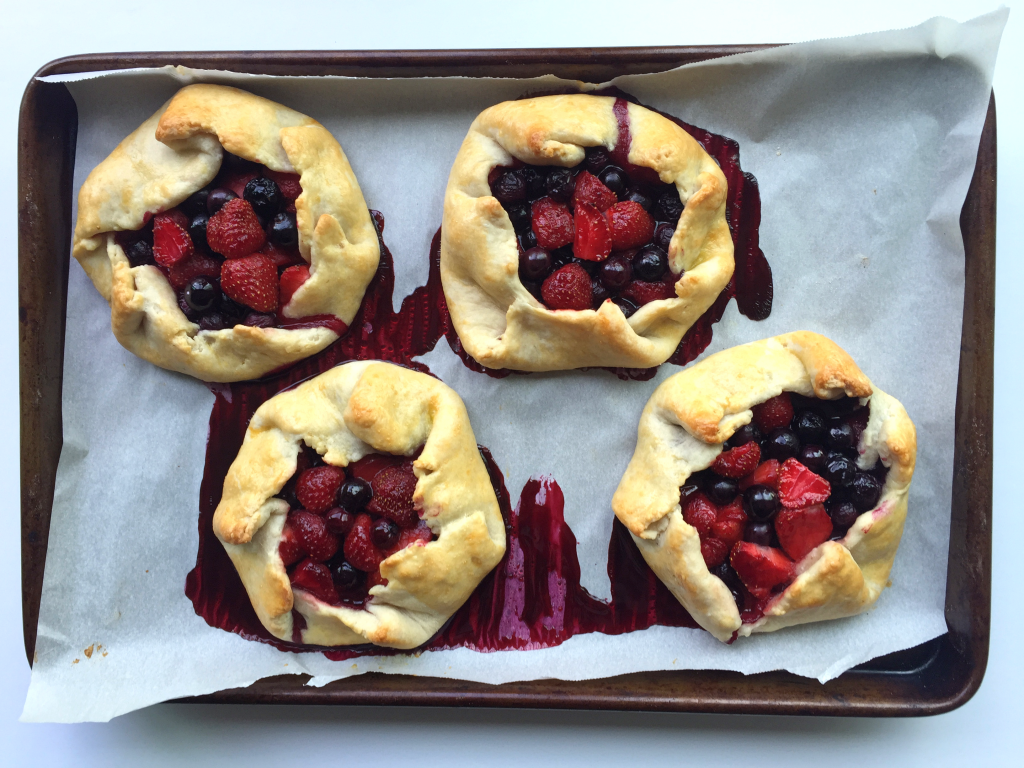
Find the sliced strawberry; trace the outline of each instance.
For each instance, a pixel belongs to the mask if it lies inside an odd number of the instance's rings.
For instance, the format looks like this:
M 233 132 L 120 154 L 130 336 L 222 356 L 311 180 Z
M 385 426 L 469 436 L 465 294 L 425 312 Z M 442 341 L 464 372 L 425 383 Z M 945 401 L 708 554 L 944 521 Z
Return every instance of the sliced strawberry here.
M 279 300 L 279 304 L 283 307 L 288 304 L 296 291 L 309 279 L 310 275 L 309 267 L 303 264 L 286 268 L 280 275 Z
M 607 258 L 611 251 L 611 239 L 606 220 L 594 206 L 582 202 L 577 204 L 574 219 L 575 235 L 573 253 L 577 258 L 589 261 L 601 261 Z
M 174 208 L 156 216 L 168 217 L 186 232 L 189 228 L 189 219 L 183 211 L 178 208 Z
M 266 169 L 264 173 L 266 177 L 272 179 L 278 186 L 284 198 L 290 201 L 294 200 L 301 195 L 302 191 L 299 174 L 278 172 Z
M 743 509 L 742 497 L 737 497 L 734 501 L 724 507 L 720 507 L 717 512 L 716 519 L 711 528 L 711 535 L 731 546 L 741 539 L 748 522 L 748 517 Z
M 345 478 L 345 471 L 338 467 L 326 465 L 304 470 L 299 476 L 295 486 L 296 495 L 305 508 L 312 512 L 320 515 L 336 505 L 335 498 L 340 487 Z
M 268 241 L 256 252 L 268 257 L 274 264 L 278 268 L 291 266 L 305 264 L 296 246 L 287 247 L 277 245 Z
M 833 528 L 832 519 L 820 503 L 801 509 L 784 509 L 777 514 L 774 521 L 775 530 L 781 547 L 794 561 L 800 561 L 816 547 L 830 538 Z
M 532 228 L 539 246 L 546 249 L 555 249 L 572 243 L 575 235 L 573 217 L 567 205 L 555 201 L 548 197 L 544 197 L 532 203 L 531 210 Z
M 387 467 L 378 473 L 371 481 L 373 496 L 367 507 L 367 511 L 390 519 L 402 528 L 413 528 L 419 521 L 419 517 L 414 507 L 413 497 L 417 482 L 413 469 L 412 462 L 408 461 L 400 465 Z
M 287 519 L 282 532 L 282 537 L 279 546 L 279 555 L 286 567 L 297 562 L 307 555 L 293 527 Z
M 153 246 L 152 250 L 154 261 L 161 267 L 169 268 L 190 257 L 194 252 L 194 245 L 186 229 L 177 223 L 175 214 L 184 215 L 176 209 L 170 212 L 157 214 L 153 219 Z
M 744 541 L 739 541 L 733 546 L 729 562 L 746 587 L 755 597 L 764 598 L 771 594 L 773 588 L 791 581 L 795 575 L 794 563 L 781 550 Z
M 752 485 L 765 485 L 774 489 L 778 490 L 780 463 L 775 459 L 771 459 L 760 464 L 754 472 L 754 473 L 742 479 L 739 485 L 740 490 L 745 490 Z
M 317 515 L 305 510 L 297 510 L 290 513 L 288 517 L 288 525 L 294 533 L 296 539 L 311 559 L 321 562 L 328 560 L 336 554 L 338 547 L 338 541 L 336 536 L 328 531 L 324 519 Z
M 785 392 L 753 407 L 753 420 L 760 430 L 766 435 L 773 430 L 788 426 L 793 418 L 794 412 L 789 393 Z
M 365 585 L 367 591 L 378 585 L 387 586 L 389 581 L 381 575 L 379 571 L 375 571 L 367 574 Z
M 304 591 L 317 599 L 330 604 L 337 604 L 339 600 L 329 569 L 324 564 L 308 559 L 298 565 L 292 573 L 290 577 L 292 588 Z
M 251 205 L 243 199 L 237 198 L 226 202 L 220 210 L 211 217 L 207 225 L 207 239 L 210 249 L 230 259 L 237 259 L 256 252 L 264 245 L 266 238 L 262 226 Z
M 710 569 L 718 566 L 724 563 L 729 552 L 729 545 L 723 541 L 716 538 L 706 538 L 701 540 L 701 552 L 706 565 Z
M 573 205 L 578 208 L 579 204 L 586 204 L 592 206 L 602 213 L 617 203 L 617 196 L 595 176 L 586 171 L 577 174 L 573 198 Z
M 431 542 L 433 538 L 432 532 L 425 522 L 418 520 L 415 527 L 403 529 L 400 534 L 396 544 L 387 554 L 388 556 L 409 546 L 414 545 L 423 545 Z
M 371 536 L 372 518 L 367 514 L 360 514 L 356 520 L 344 543 L 344 552 L 346 560 L 354 567 L 365 572 L 372 573 L 378 569 L 385 555 L 373 542 Z
M 272 312 L 278 307 L 278 286 L 277 271 L 272 262 L 265 256 L 256 254 L 224 261 L 221 267 L 221 288 L 230 298 L 259 312 Z
M 708 536 L 717 517 L 717 512 L 714 506 L 703 492 L 698 491 L 687 497 L 683 506 L 683 520 L 695 528 L 701 537 Z
M 779 472 L 779 496 L 783 506 L 789 508 L 801 508 L 826 501 L 831 494 L 831 488 L 829 482 L 813 472 L 794 458 L 789 458 L 781 466 Z
M 653 301 L 672 298 L 676 297 L 674 285 L 664 282 L 650 282 L 634 280 L 623 291 L 621 295 L 631 300 L 639 306 L 642 306 Z
M 721 452 L 710 467 L 713 472 L 722 476 L 735 479 L 742 478 L 756 470 L 761 456 L 760 446 L 756 442 L 752 441 L 746 444 Z
M 196 277 L 203 276 L 215 278 L 219 277 L 221 269 L 221 260 L 202 253 L 194 253 L 191 257 L 179 262 L 168 269 L 167 274 L 168 280 L 175 290 L 182 290 Z
M 624 201 L 613 205 L 606 212 L 614 250 L 622 250 L 641 247 L 652 239 L 654 231 L 654 221 L 644 208 L 636 201 Z
M 557 310 L 586 310 L 592 307 L 593 295 L 590 277 L 582 267 L 575 263 L 570 263 L 557 270 L 547 277 L 541 287 L 541 297 L 543 301 L 549 308 Z

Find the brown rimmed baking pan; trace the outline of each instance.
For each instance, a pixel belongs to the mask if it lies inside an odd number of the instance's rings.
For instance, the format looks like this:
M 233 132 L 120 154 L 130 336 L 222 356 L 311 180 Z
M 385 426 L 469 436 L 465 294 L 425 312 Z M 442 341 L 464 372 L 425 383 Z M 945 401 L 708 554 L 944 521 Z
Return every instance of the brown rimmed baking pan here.
M 966 255 L 962 342 L 957 395 L 950 540 L 945 609 L 949 632 L 920 646 L 870 661 L 825 684 L 782 671 L 745 676 L 737 672 L 692 670 L 639 673 L 583 682 L 545 680 L 489 685 L 467 681 L 371 673 L 341 680 L 320 688 L 305 687 L 303 676 L 266 677 L 250 686 L 188 700 L 205 702 L 474 706 L 771 714 L 910 716 L 937 714 L 960 707 L 979 689 L 987 663 L 990 620 L 993 354 L 995 271 L 996 152 L 994 97 L 984 124 L 975 171 L 960 217 Z M 62 445 L 61 395 L 75 151 L 78 122 L 76 105 L 65 85 L 31 80 L 21 103 L 18 144 L 20 377 L 22 526 L 22 597 L 25 647 L 30 664 L 33 659 L 56 470 Z M 765 45 L 597 49 L 456 51 L 266 52 L 99 54 L 58 59 L 42 67 L 37 76 L 168 65 L 274 75 L 339 75 L 369 77 L 470 76 L 528 77 L 548 74 L 598 83 L 619 75 L 661 71 L 692 62 L 755 50 Z

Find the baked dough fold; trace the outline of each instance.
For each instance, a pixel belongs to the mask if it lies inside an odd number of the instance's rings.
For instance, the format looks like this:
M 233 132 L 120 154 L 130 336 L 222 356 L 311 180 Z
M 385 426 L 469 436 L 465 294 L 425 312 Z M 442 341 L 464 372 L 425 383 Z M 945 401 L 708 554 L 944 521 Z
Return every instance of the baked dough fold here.
M 343 364 L 265 402 L 254 414 L 240 450 L 225 477 L 223 495 L 214 515 L 213 529 L 234 564 L 260 620 L 274 637 L 293 641 L 293 608 L 306 620 L 299 636 L 305 645 L 334 646 L 368 643 L 402 649 L 416 648 L 431 638 L 502 558 L 506 549 L 504 522 L 464 406 L 457 393 L 433 377 L 388 363 L 364 361 Z M 302 441 L 322 455 L 326 463 L 343 467 L 373 452 L 410 456 L 423 447 L 413 466 L 418 483 L 412 500 L 436 538 L 432 543 L 408 546 L 383 560 L 379 570 L 388 584 L 373 586 L 365 609 L 328 605 L 302 591 L 293 591 L 278 551 L 289 504 L 275 497 L 294 473 Z
M 356 179 L 342 149 L 327 130 L 311 118 L 263 98 L 231 87 L 201 84 L 185 87 L 127 138 L 89 174 L 80 191 L 72 252 L 111 307 L 111 326 L 116 339 L 129 351 L 159 366 L 208 381 L 225 382 L 252 379 L 318 352 L 339 337 L 326 327 L 296 329 L 239 327 L 203 332 L 180 311 L 175 293 L 156 266 L 132 267 L 113 233 L 140 229 L 152 214 L 173 208 L 215 179 L 225 150 L 275 171 L 299 174 L 303 192 L 295 202 L 300 255 L 310 264 L 310 277 L 279 312 L 285 319 L 331 314 L 350 325 L 379 263 L 379 246 L 375 230 Z
M 497 104 L 481 113 L 473 122 L 453 164 L 445 194 L 440 259 L 441 280 L 453 324 L 468 354 L 486 367 L 534 371 L 564 370 L 588 366 L 650 367 L 662 364 L 673 354 L 686 331 L 708 309 L 728 283 L 734 271 L 733 244 L 725 216 L 727 181 L 718 165 L 691 136 L 675 123 L 641 106 L 627 104 L 631 136 L 628 162 L 654 169 L 664 183 L 675 185 L 685 207 L 669 247 L 669 263 L 674 274 L 684 270 L 675 285 L 676 297 L 646 304 L 628 318 L 609 300 L 597 310 L 572 311 L 548 309 L 525 289 L 518 277 L 518 248 L 514 230 L 506 211 L 491 194 L 487 179 L 491 169 L 519 160 L 529 164 L 574 167 L 584 159 L 586 147 L 603 146 L 612 150 L 619 139 L 613 98 L 577 94 L 541 97 Z
M 640 416 L 636 450 L 611 501 L 615 515 L 626 526 L 648 564 L 699 624 L 721 641 L 804 623 L 855 615 L 871 608 L 886 585 L 903 530 L 907 509 L 907 498 L 916 458 L 916 431 L 900 402 L 873 386 L 845 351 L 827 338 L 811 332 L 799 331 L 727 349 L 667 379 L 656 389 Z M 860 439 L 858 464 L 863 470 L 874 466 L 879 457 L 889 470 L 877 507 L 860 515 L 842 540 L 822 543 L 797 564 L 797 578 L 767 605 L 763 619 L 744 625 L 727 585 L 709 572 L 702 557 L 698 532 L 682 518 L 679 489 L 690 475 L 708 467 L 722 450 L 722 443 L 752 419 L 752 407 L 785 391 L 825 399 L 853 396 L 870 405 L 870 420 Z

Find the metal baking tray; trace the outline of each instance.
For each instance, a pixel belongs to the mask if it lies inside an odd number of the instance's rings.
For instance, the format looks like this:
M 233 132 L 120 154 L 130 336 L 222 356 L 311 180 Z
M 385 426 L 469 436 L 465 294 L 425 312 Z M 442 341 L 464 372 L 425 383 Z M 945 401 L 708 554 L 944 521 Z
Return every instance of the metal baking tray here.
M 945 609 L 949 632 L 922 645 L 868 662 L 825 684 L 782 671 L 745 676 L 736 672 L 691 670 L 639 673 L 582 682 L 545 680 L 489 685 L 466 681 L 373 673 L 341 680 L 320 688 L 304 687 L 304 676 L 263 678 L 252 685 L 183 701 L 259 703 L 423 705 L 814 715 L 915 716 L 942 713 L 963 705 L 980 687 L 987 663 L 990 621 L 994 296 L 995 280 L 996 139 L 994 96 L 981 135 L 976 169 L 959 219 L 966 253 L 962 341 L 956 407 L 952 509 Z M 18 142 L 18 216 L 22 533 L 22 597 L 25 647 L 30 664 L 33 660 L 56 470 L 62 445 L 61 396 L 74 167 L 78 121 L 76 105 L 65 85 L 31 80 L 21 103 Z M 549 74 L 592 82 L 603 82 L 618 75 L 662 71 L 684 64 L 771 46 L 702 46 L 536 50 L 436 51 L 129 53 L 67 57 L 45 64 L 37 76 L 169 65 L 273 75 L 339 75 L 369 77 L 467 76 L 528 77 Z

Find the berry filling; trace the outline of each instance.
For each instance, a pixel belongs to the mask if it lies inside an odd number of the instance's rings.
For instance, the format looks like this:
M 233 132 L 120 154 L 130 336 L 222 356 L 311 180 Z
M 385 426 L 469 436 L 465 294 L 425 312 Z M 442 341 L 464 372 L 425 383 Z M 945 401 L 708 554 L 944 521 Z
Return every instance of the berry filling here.
M 292 327 L 297 321 L 280 318 L 279 311 L 309 276 L 309 267 L 300 255 L 294 201 L 302 192 L 298 174 L 279 173 L 225 152 L 221 169 L 212 183 L 172 209 L 155 214 L 140 230 L 117 232 L 116 237 L 132 267 L 156 265 L 177 293 L 180 310 L 203 331 L 214 331 L 241 325 L 257 327 Z M 343 333 L 344 327 L 336 317 L 304 318 L 298 325 L 323 324 Z
M 611 299 L 627 317 L 648 302 L 675 297 L 674 285 L 680 276 L 669 269 L 668 248 L 684 206 L 674 185 L 661 183 L 654 174 L 633 166 L 632 173 L 616 165 L 605 147 L 588 147 L 585 161 L 574 169 L 527 165 L 517 160 L 512 165 L 493 168 L 489 178 L 492 193 L 505 209 L 516 232 L 519 249 L 519 278 L 528 291 L 551 310 L 595 309 Z
M 869 407 L 855 398 L 821 400 L 787 392 L 753 407 L 753 422 L 738 429 L 709 468 L 691 476 L 680 490 L 683 519 L 697 530 L 705 563 L 731 590 L 745 624 L 760 620 L 769 602 L 794 581 L 797 563 L 826 540 L 842 540 L 859 515 L 878 505 L 888 470 L 880 460 L 868 471 L 857 467 L 859 441 L 869 419 Z
M 290 505 L 278 550 L 293 586 L 330 605 L 364 606 L 370 599 L 369 589 L 378 584 L 388 584 L 379 571 L 380 564 L 387 557 L 408 546 L 429 543 L 437 538 L 418 516 L 413 504 L 416 480 L 409 458 L 372 453 L 344 469 L 326 464 L 316 452 L 303 445 L 295 473 L 278 495 Z

